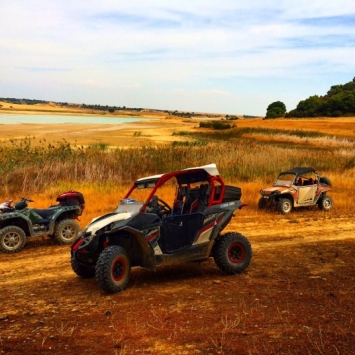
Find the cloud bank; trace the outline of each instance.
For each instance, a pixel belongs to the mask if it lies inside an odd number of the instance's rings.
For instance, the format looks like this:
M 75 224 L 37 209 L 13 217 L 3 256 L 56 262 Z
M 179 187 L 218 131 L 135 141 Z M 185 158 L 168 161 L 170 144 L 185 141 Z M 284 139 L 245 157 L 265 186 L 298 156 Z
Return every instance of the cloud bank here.
M 323 2 L 258 0 L 252 2 L 227 0 L 215 1 L 182 1 L 170 3 L 158 0 L 136 1 L 91 0 L 83 2 L 76 0 L 55 2 L 18 0 L 13 2 L 3 2 L 0 17 L 0 67 L 1 71 L 0 96 L 110 105 L 193 111 L 221 112 L 231 114 L 264 115 L 269 104 L 274 101 L 284 101 L 288 110 L 294 109 L 299 101 L 315 94 L 324 95 L 331 86 L 351 81 L 355 74 L 355 3 L 343 0 Z

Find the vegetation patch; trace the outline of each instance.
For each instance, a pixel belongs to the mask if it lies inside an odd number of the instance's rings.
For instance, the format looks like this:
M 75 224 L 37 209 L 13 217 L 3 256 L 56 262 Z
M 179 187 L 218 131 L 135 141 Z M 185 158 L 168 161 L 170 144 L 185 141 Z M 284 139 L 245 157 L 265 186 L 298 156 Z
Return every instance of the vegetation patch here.
M 103 142 L 99 142 L 99 143 L 90 144 L 88 147 L 88 149 L 91 149 L 104 151 L 108 149 L 109 145 L 109 144 Z
M 174 136 L 189 136 L 190 134 L 190 132 L 186 131 L 175 131 L 171 134 Z
M 212 120 L 214 121 L 201 121 L 199 125 L 202 128 L 208 128 L 216 130 L 224 130 L 232 128 L 236 126 L 232 123 L 223 121 L 218 121 Z

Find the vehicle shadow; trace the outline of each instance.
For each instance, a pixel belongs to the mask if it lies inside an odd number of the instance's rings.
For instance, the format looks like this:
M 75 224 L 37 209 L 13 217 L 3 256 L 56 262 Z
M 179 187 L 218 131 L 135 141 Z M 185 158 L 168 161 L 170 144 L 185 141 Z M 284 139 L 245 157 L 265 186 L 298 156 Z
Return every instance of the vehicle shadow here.
M 192 279 L 196 279 L 200 280 L 204 278 L 223 276 L 223 274 L 214 263 L 212 258 L 201 263 L 195 262 L 182 262 L 174 264 L 158 266 L 155 272 L 140 268 L 133 268 L 130 282 L 128 287 L 139 287 L 140 284 L 146 284 L 155 285 L 183 281 L 187 281 Z
M 201 263 L 193 262 L 182 262 L 174 264 L 158 266 L 156 271 L 152 271 L 137 267 L 132 268 L 131 275 L 127 288 L 123 293 L 132 289 L 139 290 L 162 287 L 166 288 L 167 286 L 181 286 L 193 283 L 197 284 L 204 281 L 218 278 L 226 276 L 217 268 L 212 258 Z M 83 291 L 92 292 L 96 287 L 99 293 L 107 294 L 98 288 L 95 278 L 85 279 L 79 277 L 75 277 L 75 287 Z M 71 278 L 70 284 L 74 280 Z

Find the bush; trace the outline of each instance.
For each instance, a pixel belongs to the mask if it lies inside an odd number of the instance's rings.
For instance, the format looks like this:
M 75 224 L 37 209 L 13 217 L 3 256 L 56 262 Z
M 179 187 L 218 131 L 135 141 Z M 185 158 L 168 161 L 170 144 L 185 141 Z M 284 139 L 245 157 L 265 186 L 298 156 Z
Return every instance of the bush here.
M 223 121 L 201 121 L 199 126 L 202 128 L 210 128 L 215 130 L 219 130 L 230 129 L 236 127 L 233 123 L 231 123 Z

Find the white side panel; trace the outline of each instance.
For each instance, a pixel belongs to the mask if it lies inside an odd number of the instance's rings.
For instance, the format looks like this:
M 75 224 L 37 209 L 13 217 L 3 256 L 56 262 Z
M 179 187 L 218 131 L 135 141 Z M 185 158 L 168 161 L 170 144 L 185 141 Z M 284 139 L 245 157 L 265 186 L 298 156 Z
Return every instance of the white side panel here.
M 208 242 L 212 232 L 214 226 L 212 226 L 212 227 L 205 231 L 201 233 L 196 241 L 193 245 L 196 245 Z

